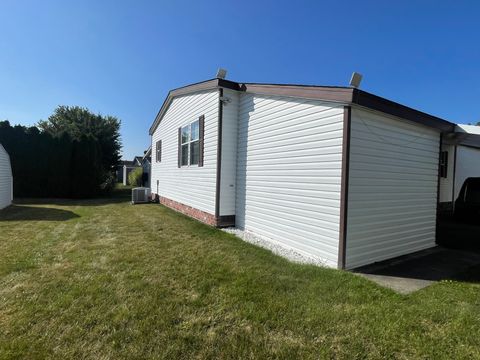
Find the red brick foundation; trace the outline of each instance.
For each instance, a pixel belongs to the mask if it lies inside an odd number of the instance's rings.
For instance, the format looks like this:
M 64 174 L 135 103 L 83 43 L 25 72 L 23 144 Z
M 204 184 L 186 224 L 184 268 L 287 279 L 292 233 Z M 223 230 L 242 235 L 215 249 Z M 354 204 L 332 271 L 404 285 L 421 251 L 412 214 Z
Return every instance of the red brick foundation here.
M 212 226 L 217 226 L 217 222 L 215 216 L 206 212 L 200 210 L 187 205 L 183 204 L 167 198 L 160 196 L 159 199 L 160 203 L 170 208 L 193 218 Z
M 186 215 L 202 222 L 209 225 L 217 227 L 226 227 L 235 225 L 235 216 L 224 216 L 216 217 L 213 215 L 203 211 L 181 203 L 161 196 L 158 197 L 160 203 L 170 208 Z M 153 197 L 157 198 L 157 194 L 153 194 Z

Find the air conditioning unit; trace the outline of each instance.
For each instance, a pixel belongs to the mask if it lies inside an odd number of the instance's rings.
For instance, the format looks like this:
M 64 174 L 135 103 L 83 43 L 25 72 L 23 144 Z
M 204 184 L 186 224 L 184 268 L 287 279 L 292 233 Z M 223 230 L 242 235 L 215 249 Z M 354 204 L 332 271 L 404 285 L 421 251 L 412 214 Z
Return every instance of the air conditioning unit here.
M 151 189 L 149 188 L 143 187 L 139 187 L 137 188 L 133 188 L 132 191 L 132 204 L 144 203 L 148 203 L 150 200 L 151 193 Z

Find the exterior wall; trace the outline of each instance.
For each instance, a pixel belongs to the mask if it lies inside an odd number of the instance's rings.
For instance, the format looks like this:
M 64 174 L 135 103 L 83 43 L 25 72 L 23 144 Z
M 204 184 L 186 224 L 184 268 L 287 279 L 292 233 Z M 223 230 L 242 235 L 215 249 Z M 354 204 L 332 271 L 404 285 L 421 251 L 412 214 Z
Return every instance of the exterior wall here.
M 235 215 L 236 177 L 237 143 L 238 114 L 239 100 L 239 94 L 235 91 L 224 89 L 224 97 L 228 98 L 229 102 L 223 104 L 222 135 L 222 158 L 221 169 L 220 192 L 220 207 L 219 215 L 224 216 Z
M 480 177 L 480 149 L 458 145 L 457 148 L 457 161 L 455 177 L 455 193 L 454 199 L 457 199 L 464 181 L 469 177 Z
M 440 135 L 435 130 L 402 121 L 396 118 L 369 111 L 352 108 L 350 155 L 348 206 L 346 253 L 346 268 L 353 268 L 435 246 L 439 148 Z
M 216 180 L 218 120 L 219 95 L 218 90 L 210 90 L 177 97 L 173 99 L 163 118 L 152 136 L 152 153 L 154 153 L 157 140 L 162 140 L 162 157 L 161 162 L 152 161 L 151 168 L 151 183 L 152 193 L 204 212 L 210 214 L 215 214 Z M 197 120 L 201 115 L 205 115 L 204 156 L 204 167 L 186 166 L 178 168 L 178 128 Z
M 440 186 L 439 201 L 443 204 L 442 207 L 446 207 L 452 203 L 453 199 L 453 187 L 454 175 L 455 153 L 455 145 L 447 144 L 442 144 L 442 151 L 448 151 L 448 157 L 447 178 L 440 178 Z
M 12 173 L 9 155 L 0 143 L 0 210 L 10 205 L 13 198 L 13 182 Z
M 236 219 L 236 226 L 268 239 L 303 254 L 321 260 L 328 266 L 336 267 L 338 261 L 343 122 L 343 106 L 324 103 L 312 100 L 258 95 L 246 93 L 240 96 L 238 133 Z

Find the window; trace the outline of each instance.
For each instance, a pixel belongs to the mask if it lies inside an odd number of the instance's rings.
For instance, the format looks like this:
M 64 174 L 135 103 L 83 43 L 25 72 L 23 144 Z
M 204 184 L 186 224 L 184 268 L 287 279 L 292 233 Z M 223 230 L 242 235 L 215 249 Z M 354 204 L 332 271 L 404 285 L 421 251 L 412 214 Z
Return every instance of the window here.
M 156 162 L 161 162 L 161 152 L 162 148 L 161 150 L 162 141 L 160 140 L 156 142 Z
M 200 126 L 198 120 L 190 124 L 181 128 L 180 136 L 181 138 L 181 160 L 180 162 L 181 166 L 194 165 L 198 165 L 200 157 Z
M 448 151 L 441 151 L 440 156 L 440 162 L 439 169 L 440 177 L 445 178 L 447 178 L 448 172 Z

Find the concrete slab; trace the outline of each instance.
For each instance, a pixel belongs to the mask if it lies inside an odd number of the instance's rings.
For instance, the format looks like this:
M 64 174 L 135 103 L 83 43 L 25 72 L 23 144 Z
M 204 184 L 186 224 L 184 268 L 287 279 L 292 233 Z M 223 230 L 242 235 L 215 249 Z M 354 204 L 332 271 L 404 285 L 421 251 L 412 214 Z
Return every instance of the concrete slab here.
M 430 285 L 436 281 L 445 280 L 454 280 L 474 282 L 480 282 L 480 271 L 472 271 L 469 274 L 467 279 L 462 275 L 472 269 L 480 269 L 480 251 L 469 250 L 453 249 L 441 246 L 437 247 L 359 268 L 352 270 L 356 273 L 377 283 L 382 286 L 390 288 L 402 294 L 407 294 L 418 290 Z
M 408 294 L 417 291 L 430 285 L 434 283 L 434 281 L 415 279 L 400 277 L 380 275 L 359 273 L 357 274 L 368 279 L 376 283 L 381 286 L 391 289 L 401 294 Z

